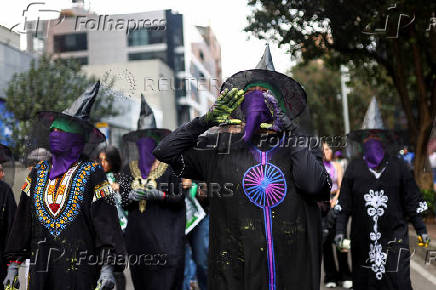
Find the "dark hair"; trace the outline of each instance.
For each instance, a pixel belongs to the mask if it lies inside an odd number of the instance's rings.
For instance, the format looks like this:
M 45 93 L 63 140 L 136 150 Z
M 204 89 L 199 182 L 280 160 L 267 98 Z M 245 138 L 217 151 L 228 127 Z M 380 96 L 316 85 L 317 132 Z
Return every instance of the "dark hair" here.
M 108 146 L 100 150 L 99 154 L 103 152 L 104 153 L 106 154 L 106 159 L 109 163 L 111 168 L 111 171 L 114 173 L 118 173 L 121 169 L 121 163 L 122 165 L 121 156 L 119 151 L 116 147 L 112 146 Z

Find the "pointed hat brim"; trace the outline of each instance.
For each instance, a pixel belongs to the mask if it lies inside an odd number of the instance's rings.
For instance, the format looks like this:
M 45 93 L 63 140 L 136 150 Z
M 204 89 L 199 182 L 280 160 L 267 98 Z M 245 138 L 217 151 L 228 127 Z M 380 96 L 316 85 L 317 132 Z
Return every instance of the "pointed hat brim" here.
M 245 89 L 248 84 L 259 82 L 266 82 L 276 89 L 280 95 L 276 97 L 281 108 L 291 120 L 297 117 L 303 112 L 307 105 L 307 96 L 305 91 L 299 83 L 290 77 L 275 71 L 259 69 L 253 69 L 251 70 L 241 71 L 233 75 L 226 80 L 221 87 L 221 92 L 225 89 L 233 89 L 231 88 Z M 232 115 L 234 117 L 240 119 L 243 115 L 239 107 Z

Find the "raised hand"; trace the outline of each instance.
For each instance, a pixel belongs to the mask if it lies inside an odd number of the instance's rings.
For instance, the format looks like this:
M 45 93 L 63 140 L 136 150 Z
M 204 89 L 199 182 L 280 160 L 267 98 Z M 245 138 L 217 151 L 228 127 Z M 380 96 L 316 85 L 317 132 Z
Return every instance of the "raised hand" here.
M 242 120 L 234 119 L 230 118 L 231 113 L 243 102 L 244 98 L 244 91 L 233 87 L 230 91 L 226 89 L 222 92 L 208 112 L 204 115 L 204 119 L 210 127 L 215 126 L 221 124 L 240 124 Z

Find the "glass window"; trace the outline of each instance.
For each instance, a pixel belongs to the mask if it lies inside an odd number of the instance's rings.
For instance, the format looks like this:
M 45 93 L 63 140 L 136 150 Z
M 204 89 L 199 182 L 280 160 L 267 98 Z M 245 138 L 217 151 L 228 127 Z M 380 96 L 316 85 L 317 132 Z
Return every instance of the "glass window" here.
M 184 54 L 176 54 L 175 57 L 175 71 L 184 71 L 185 69 L 185 61 Z
M 78 51 L 87 50 L 87 34 L 86 32 L 84 33 L 79 33 L 60 35 L 55 35 L 54 38 L 54 51 L 57 53 L 74 51 Z
M 166 63 L 167 63 L 167 55 L 166 51 L 162 51 L 158 52 L 146 52 L 134 53 L 130 53 L 128 56 L 129 60 L 146 60 L 159 59 Z
M 144 29 L 139 29 L 141 30 L 137 30 L 129 31 L 128 38 L 128 46 L 137 46 L 149 44 L 148 31 Z
M 166 41 L 166 32 L 167 31 L 154 28 L 153 29 L 148 28 L 144 28 L 140 29 L 130 30 L 128 36 L 128 46 L 138 46 L 152 44 L 161 43 L 165 43 Z

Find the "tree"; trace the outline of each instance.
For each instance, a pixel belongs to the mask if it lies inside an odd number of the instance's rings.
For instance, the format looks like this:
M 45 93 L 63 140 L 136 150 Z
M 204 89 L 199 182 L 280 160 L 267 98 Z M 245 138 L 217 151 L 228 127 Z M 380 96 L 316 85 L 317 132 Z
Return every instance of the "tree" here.
M 308 102 L 314 127 L 316 129 L 319 136 L 338 136 L 344 134 L 344 127 L 342 111 L 342 102 L 340 98 L 340 73 L 338 69 L 330 66 L 324 61 L 320 59 L 306 62 L 301 62 L 294 66 L 290 72 L 295 79 L 302 83 L 309 97 Z M 368 76 L 366 71 L 352 66 L 350 73 L 351 79 L 347 84 L 351 91 L 348 96 L 350 123 L 351 130 L 361 129 L 363 118 L 371 100 L 372 96 L 381 96 L 378 98 L 383 100 L 380 107 L 385 126 L 390 127 L 397 126 L 394 112 L 400 105 L 397 101 L 396 96 L 384 86 L 376 85 Z
M 14 145 L 14 152 L 17 157 L 22 157 L 25 151 L 26 139 L 30 132 L 32 124 L 32 120 L 38 111 L 50 110 L 51 111 L 62 111 L 66 108 L 86 90 L 86 88 L 96 81 L 93 77 L 89 78 L 80 71 L 80 64 L 71 59 L 57 59 L 53 60 L 50 56 L 44 55 L 37 60 L 33 60 L 28 71 L 14 75 L 5 91 L 6 95 L 5 109 L 13 114 L 13 118 L 8 118 L 4 116 L 0 116 L 2 120 L 8 127 L 12 129 L 11 140 Z M 113 97 L 108 90 L 112 87 L 113 81 L 108 79 L 106 88 L 101 88 L 99 95 L 104 95 L 104 98 L 97 98 L 94 107 L 91 122 L 95 122 L 103 116 L 114 115 L 118 114 L 112 107 Z
M 432 183 L 430 172 L 425 170 L 427 163 L 426 148 L 436 111 L 436 22 L 433 14 L 436 9 L 436 2 L 420 0 L 413 1 L 399 0 L 393 6 L 391 1 L 368 1 L 364 0 L 346 1 L 304 0 L 294 1 L 250 0 L 247 4 L 252 7 L 252 13 L 248 18 L 249 24 L 245 29 L 260 38 L 276 41 L 281 45 L 289 45 L 289 51 L 293 57 L 301 57 L 306 60 L 315 59 L 331 54 L 330 62 L 338 64 L 352 62 L 354 66 L 373 72 L 376 81 L 387 86 L 391 83 L 392 89 L 396 91 L 406 117 L 410 140 L 416 151 L 415 168 L 415 176 L 419 185 L 423 188 L 430 188 Z M 385 74 L 390 80 L 379 77 Z

